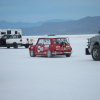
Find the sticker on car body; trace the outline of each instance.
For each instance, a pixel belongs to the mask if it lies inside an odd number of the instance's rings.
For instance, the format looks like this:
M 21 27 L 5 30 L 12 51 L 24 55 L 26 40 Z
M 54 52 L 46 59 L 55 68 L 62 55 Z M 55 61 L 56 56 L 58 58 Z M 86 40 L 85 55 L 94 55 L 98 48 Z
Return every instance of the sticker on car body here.
M 43 47 L 38 46 L 37 49 L 38 52 L 43 51 Z
M 49 45 L 45 45 L 44 47 L 49 47 Z
M 68 47 L 70 46 L 65 46 Z
M 59 50 L 60 46 L 56 46 L 56 50 Z

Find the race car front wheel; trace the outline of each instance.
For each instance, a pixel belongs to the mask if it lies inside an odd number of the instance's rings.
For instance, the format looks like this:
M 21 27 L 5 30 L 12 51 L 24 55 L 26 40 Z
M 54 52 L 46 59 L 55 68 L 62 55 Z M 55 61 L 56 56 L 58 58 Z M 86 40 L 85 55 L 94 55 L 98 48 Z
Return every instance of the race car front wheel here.
M 32 50 L 31 49 L 30 54 L 31 57 L 35 57 L 34 51 Z
M 93 47 L 92 52 L 91 52 L 93 60 L 98 61 L 100 61 L 100 46 L 96 45 L 94 46 Z

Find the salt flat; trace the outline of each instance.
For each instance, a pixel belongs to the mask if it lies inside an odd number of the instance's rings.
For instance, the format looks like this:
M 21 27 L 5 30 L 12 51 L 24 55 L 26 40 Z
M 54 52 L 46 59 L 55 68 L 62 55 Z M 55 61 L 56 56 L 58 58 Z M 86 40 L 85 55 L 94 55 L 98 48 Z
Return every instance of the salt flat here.
M 51 58 L 43 57 L 37 56 L 39 57 L 30 57 L 29 54 L 29 50 L 23 47 L 21 47 L 17 49 L 10 48 L 10 49 L 0 47 L 0 100 L 100 100 L 100 61 L 93 61 L 91 56 L 89 55 L 85 55 L 85 49 L 87 46 L 87 42 L 86 38 L 90 36 L 85 35 L 77 36 L 68 36 L 70 37 L 70 41 L 73 51 L 72 56 L 68 58 L 64 56 L 55 56 Z

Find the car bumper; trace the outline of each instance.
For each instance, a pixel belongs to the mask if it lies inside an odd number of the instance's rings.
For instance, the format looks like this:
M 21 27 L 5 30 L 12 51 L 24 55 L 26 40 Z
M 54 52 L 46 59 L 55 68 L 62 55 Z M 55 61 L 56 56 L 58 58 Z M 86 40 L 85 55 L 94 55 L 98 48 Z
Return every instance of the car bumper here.
M 90 48 L 85 48 L 85 53 L 86 55 L 90 55 Z
M 69 52 L 56 52 L 56 51 L 51 54 L 56 55 L 62 55 L 71 54 L 72 52 L 73 51 Z

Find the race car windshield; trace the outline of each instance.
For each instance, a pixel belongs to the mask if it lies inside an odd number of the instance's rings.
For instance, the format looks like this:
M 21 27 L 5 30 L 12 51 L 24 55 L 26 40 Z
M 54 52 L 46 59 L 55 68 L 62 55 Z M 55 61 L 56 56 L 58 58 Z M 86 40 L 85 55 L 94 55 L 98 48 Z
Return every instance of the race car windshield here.
M 63 42 L 68 43 L 67 40 L 68 39 L 64 39 L 60 38 L 62 39 L 58 38 L 60 39 L 53 39 L 54 44 L 61 44 Z

